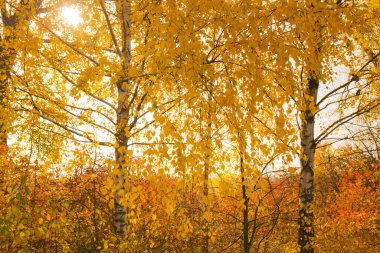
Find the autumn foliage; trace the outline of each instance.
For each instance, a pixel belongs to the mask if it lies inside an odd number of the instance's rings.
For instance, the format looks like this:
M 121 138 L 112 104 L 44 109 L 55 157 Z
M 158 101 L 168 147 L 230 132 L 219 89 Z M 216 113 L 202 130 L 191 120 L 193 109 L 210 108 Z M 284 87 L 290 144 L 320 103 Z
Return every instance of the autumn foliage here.
M 203 210 L 204 200 L 201 193 L 190 187 L 180 188 L 181 179 L 174 177 L 155 175 L 154 179 L 142 178 L 134 180 L 132 191 L 128 200 L 131 207 L 128 218 L 131 225 L 128 240 L 121 242 L 113 232 L 112 209 L 112 189 L 106 186 L 109 175 L 104 164 L 94 168 L 77 168 L 70 176 L 62 177 L 53 172 L 42 174 L 38 167 L 32 166 L 23 160 L 17 163 L 9 162 L 6 168 L 2 166 L 1 219 L 0 230 L 1 250 L 7 252 L 17 252 L 21 250 L 27 252 L 113 252 L 123 249 L 129 252 L 199 252 L 202 241 L 202 218 L 207 219 L 210 223 L 210 246 L 214 251 L 237 252 L 241 247 L 241 226 L 242 222 L 239 186 L 231 176 L 228 189 L 220 189 L 216 186 L 209 199 L 210 208 L 206 218 Z M 315 211 L 318 218 L 317 226 L 318 230 L 316 244 L 319 249 L 330 252 L 377 252 L 379 243 L 376 236 L 379 227 L 379 171 L 376 163 L 370 162 L 366 156 L 361 154 L 354 157 L 345 157 L 345 162 L 326 160 L 322 157 L 318 160 L 320 171 L 317 175 L 317 189 Z M 253 248 L 260 252 L 296 252 L 297 210 L 297 178 L 293 175 L 286 174 L 265 179 L 251 196 L 250 216 L 254 224 L 251 228 L 254 240 Z M 334 151 L 342 155 L 351 153 L 352 149 L 343 148 Z M 165 183 L 165 188 L 158 187 L 156 179 Z M 6 173 L 12 167 L 12 173 Z M 216 178 L 214 184 L 220 184 Z
M 376 0 L 276 0 L 266 1 L 232 0 L 0 0 L 0 252 L 219 252 L 267 253 L 272 252 L 380 252 L 379 229 L 380 134 L 379 130 L 380 86 L 380 3 Z

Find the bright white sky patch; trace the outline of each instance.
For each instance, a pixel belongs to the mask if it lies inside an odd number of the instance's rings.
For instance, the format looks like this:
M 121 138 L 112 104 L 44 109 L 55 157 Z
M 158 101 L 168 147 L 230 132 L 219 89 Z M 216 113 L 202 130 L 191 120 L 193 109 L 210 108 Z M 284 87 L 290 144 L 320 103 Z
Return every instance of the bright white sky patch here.
M 65 22 L 71 25 L 77 25 L 83 21 L 80 15 L 80 11 L 74 7 L 63 7 L 61 11 L 61 14 Z

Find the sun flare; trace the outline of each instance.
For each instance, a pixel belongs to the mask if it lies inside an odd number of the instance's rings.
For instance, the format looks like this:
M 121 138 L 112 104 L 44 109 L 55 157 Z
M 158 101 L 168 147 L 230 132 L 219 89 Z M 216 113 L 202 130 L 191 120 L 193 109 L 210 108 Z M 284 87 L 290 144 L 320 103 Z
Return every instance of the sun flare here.
M 80 14 L 80 11 L 74 7 L 63 7 L 61 11 L 62 18 L 63 18 L 65 22 L 71 25 L 75 25 L 74 26 L 79 24 L 83 21 Z

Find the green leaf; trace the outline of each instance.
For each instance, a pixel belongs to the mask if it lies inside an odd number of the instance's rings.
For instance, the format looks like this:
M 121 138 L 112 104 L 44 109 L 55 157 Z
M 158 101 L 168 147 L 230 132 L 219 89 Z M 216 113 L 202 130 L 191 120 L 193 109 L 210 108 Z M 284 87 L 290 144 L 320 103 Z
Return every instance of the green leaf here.
M 22 177 L 21 178 L 21 183 L 24 184 L 26 183 L 27 179 L 28 178 L 24 176 Z

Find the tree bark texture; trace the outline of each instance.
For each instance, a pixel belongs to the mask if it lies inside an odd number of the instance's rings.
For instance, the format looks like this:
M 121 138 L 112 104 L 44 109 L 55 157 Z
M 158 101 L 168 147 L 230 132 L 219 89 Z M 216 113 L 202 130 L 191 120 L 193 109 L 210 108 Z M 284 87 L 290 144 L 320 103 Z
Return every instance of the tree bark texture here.
M 299 187 L 299 221 L 298 242 L 300 253 L 314 253 L 314 214 L 313 210 L 314 192 L 314 163 L 315 149 L 316 149 L 314 133 L 315 121 L 315 114 L 311 111 L 312 106 L 316 106 L 317 94 L 318 93 L 319 81 L 317 77 L 311 77 L 308 81 L 307 88 L 305 94 L 306 108 L 303 114 L 305 117 L 302 122 L 301 129 L 301 144 L 303 152 L 301 154 L 301 167 Z
M 128 78 L 128 68 L 131 62 L 131 36 L 130 32 L 131 18 L 131 4 L 129 0 L 121 0 L 118 10 L 120 16 L 122 36 L 121 54 L 122 68 L 123 76 L 120 77 L 117 86 L 118 95 L 117 116 L 116 143 L 117 143 L 115 150 L 115 157 L 117 165 L 116 172 L 114 178 L 115 189 L 114 208 L 114 225 L 116 234 L 123 238 L 126 236 L 127 217 L 127 209 L 125 205 L 122 201 L 126 194 L 126 188 L 125 188 L 129 165 L 126 157 L 127 153 L 129 137 L 128 136 L 128 124 L 130 117 L 130 112 L 128 107 L 128 103 L 130 92 L 130 86 Z

